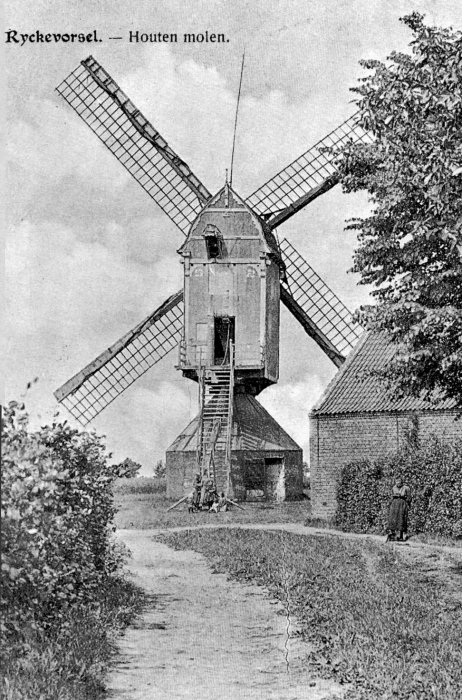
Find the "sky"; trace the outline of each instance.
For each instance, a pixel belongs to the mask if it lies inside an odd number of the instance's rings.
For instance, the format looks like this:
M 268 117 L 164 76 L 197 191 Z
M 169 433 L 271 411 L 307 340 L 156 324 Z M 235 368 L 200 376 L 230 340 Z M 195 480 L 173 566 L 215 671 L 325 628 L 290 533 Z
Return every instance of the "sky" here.
M 6 96 L 5 146 L 7 157 L 4 216 L 5 226 L 4 400 L 25 399 L 33 427 L 49 422 L 58 407 L 52 392 L 157 307 L 182 285 L 182 270 L 177 252 L 183 236 L 53 89 L 90 53 L 99 61 L 213 194 L 223 185 L 230 160 L 235 107 L 242 51 L 246 52 L 236 145 L 233 186 L 244 198 L 354 112 L 352 88 L 364 73 L 358 63 L 361 58 L 384 58 L 393 50 L 406 50 L 411 35 L 398 18 L 416 9 L 425 14 L 428 23 L 462 28 L 462 6 L 459 0 L 238 0 L 166 0 L 129 2 L 118 0 L 24 0 L 5 2 L 4 30 L 89 33 L 95 28 L 102 41 L 95 44 L 24 44 L 2 43 Z M 129 457 L 141 463 L 146 476 L 197 411 L 197 387 L 173 368 L 176 360 L 172 351 L 95 419 L 91 427 L 105 435 L 115 462 Z M 287 237 L 351 310 L 368 301 L 368 289 L 358 285 L 358 277 L 349 272 L 356 243 L 354 232 L 344 231 L 346 218 L 365 215 L 369 208 L 365 194 L 344 195 L 337 186 L 279 228 L 279 237 Z M 309 433 L 308 414 L 335 373 L 335 367 L 283 307 L 281 317 L 280 382 L 258 398 L 308 455 Z M 229 41 L 222 44 L 129 43 L 129 31 L 147 33 L 198 32 L 223 32 Z M 74 423 L 64 407 L 58 415 Z M 38 381 L 27 391 L 27 383 L 37 377 Z

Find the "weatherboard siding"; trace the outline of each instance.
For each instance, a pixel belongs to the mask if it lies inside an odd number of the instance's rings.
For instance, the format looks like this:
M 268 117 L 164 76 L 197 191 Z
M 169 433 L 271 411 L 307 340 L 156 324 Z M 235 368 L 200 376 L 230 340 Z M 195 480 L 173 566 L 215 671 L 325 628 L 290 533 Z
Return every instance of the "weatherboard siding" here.
M 250 383 L 253 392 L 255 382 L 260 389 L 278 380 L 280 254 L 273 235 L 231 189 L 225 187 L 207 205 L 195 220 L 185 242 L 179 251 L 183 258 L 184 269 L 185 303 L 184 322 L 185 328 L 183 361 L 182 368 L 189 371 L 197 369 L 199 365 L 213 365 L 215 361 L 215 318 L 230 317 L 235 320 L 235 383 Z M 205 238 L 207 229 L 215 231 L 220 243 L 221 253 L 215 258 L 209 258 Z
M 314 415 L 310 415 L 310 462 L 312 505 L 312 517 L 330 519 L 334 516 L 336 508 L 336 483 L 342 467 L 350 462 L 367 459 L 374 460 L 396 451 L 403 443 L 407 431 L 417 416 L 418 434 L 422 437 L 435 433 L 448 439 L 462 438 L 462 420 L 457 420 L 457 411 L 435 411 L 424 412 L 396 412 Z

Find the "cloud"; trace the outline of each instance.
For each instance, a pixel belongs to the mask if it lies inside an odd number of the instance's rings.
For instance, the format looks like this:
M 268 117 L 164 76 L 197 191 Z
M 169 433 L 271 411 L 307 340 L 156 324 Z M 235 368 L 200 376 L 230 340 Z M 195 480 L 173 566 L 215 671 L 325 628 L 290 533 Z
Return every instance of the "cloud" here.
M 31 378 L 38 375 L 41 381 L 27 397 L 34 413 L 49 417 L 56 407 L 52 394 L 57 387 L 161 304 L 167 295 L 181 287 L 181 268 L 174 256 L 154 261 L 149 265 L 142 264 L 125 255 L 124 246 L 117 244 L 121 237 L 112 235 L 117 224 L 108 221 L 106 236 L 95 242 L 82 242 L 74 231 L 54 221 L 36 225 L 26 221 L 11 231 L 6 247 L 6 302 L 8 311 L 5 325 L 7 374 L 6 385 L 7 398 L 16 397 Z
M 283 387 L 277 385 L 268 389 L 258 398 L 260 402 L 295 441 L 302 447 L 304 454 L 304 459 L 308 461 L 309 447 L 309 422 L 308 415 L 310 410 L 322 394 L 324 387 L 320 378 L 313 373 L 305 375 L 304 379 Z
M 38 421 L 48 419 L 55 407 L 52 391 L 149 313 L 181 285 L 181 267 L 175 252 L 183 240 L 180 233 L 52 88 L 82 59 L 81 47 L 56 47 L 52 53 L 32 46 L 10 58 L 8 150 L 10 162 L 8 199 L 10 226 L 7 244 L 8 304 L 7 321 L 8 393 L 17 396 L 36 374 L 41 380 L 26 395 Z M 310 7 L 285 0 L 269 10 L 266 2 L 211 3 L 203 1 L 191 11 L 181 3 L 156 3 L 157 22 L 175 32 L 186 24 L 216 26 L 230 35 L 231 44 L 221 47 L 99 45 L 97 56 L 131 98 L 213 193 L 223 184 L 231 153 L 240 47 L 247 42 L 247 63 L 238 122 L 234 183 L 240 194 L 247 195 L 352 113 L 347 90 L 359 73 L 355 62 L 362 56 L 383 56 L 393 48 L 403 48 L 410 35 L 396 20 L 406 9 L 404 0 L 371 4 L 363 0 L 335 4 L 317 3 Z M 96 427 L 107 433 L 109 446 L 121 460 L 128 455 L 148 466 L 158 458 L 196 411 L 196 386 L 175 372 L 173 352 L 131 387 L 94 422 Z M 317 200 L 280 229 L 351 309 L 367 299 L 367 289 L 357 287 L 355 277 L 347 274 L 356 242 L 353 234 L 343 232 L 344 218 L 368 212 L 364 196 L 345 197 L 337 188 Z M 281 381 L 258 397 L 282 425 L 307 451 L 308 412 L 336 369 L 283 308 L 281 327 Z M 114 5 L 109 16 L 104 4 L 84 3 L 64 9 L 53 0 L 46 5 L 27 2 L 9 6 L 11 27 L 34 22 L 59 31 L 64 18 L 77 27 L 89 21 L 118 31 L 126 28 L 126 7 Z M 447 12 L 424 0 L 415 5 L 428 10 L 430 19 L 445 23 L 458 14 L 454 2 L 446 3 Z M 152 22 L 152 3 L 135 3 L 129 20 L 135 27 Z
M 54 186 L 62 180 L 67 178 L 81 179 L 89 182 L 98 191 L 120 189 L 125 186 L 129 178 L 128 173 L 116 163 L 112 155 L 102 149 L 95 148 L 95 138 L 79 118 L 62 102 L 62 109 L 57 109 L 57 103 L 42 97 L 31 96 L 21 113 L 21 117 L 10 125 L 8 134 L 7 155 L 10 161 L 21 169 L 25 177 L 24 185 L 32 184 L 34 178 L 46 176 L 48 186 Z M 103 171 L 107 177 L 100 177 Z
M 148 198 L 65 105 L 34 97 L 28 103 L 26 116 L 10 130 L 10 154 L 15 191 L 21 194 L 17 216 L 7 241 L 9 366 L 8 391 L 18 393 L 32 376 L 38 375 L 42 381 L 27 396 L 35 413 L 43 417 L 54 409 L 52 391 L 148 314 L 181 285 L 181 269 L 176 252 L 182 237 Z M 153 52 L 144 51 L 139 67 L 114 75 L 123 89 L 212 190 L 223 184 L 225 167 L 229 164 L 235 101 L 235 92 L 215 67 L 206 67 L 190 59 L 180 61 L 167 46 Z M 108 434 L 109 448 L 144 461 L 159 457 L 188 420 L 194 385 L 173 370 L 173 352 L 112 404 L 94 423 Z M 236 164 L 237 183 L 252 189 L 311 143 L 316 109 L 307 99 L 292 103 L 280 90 L 272 90 L 258 97 L 243 98 Z M 306 447 L 307 412 L 331 370 L 329 362 L 319 358 L 319 350 L 291 320 L 289 335 L 281 334 L 281 385 L 264 393 L 262 400 L 292 435 Z M 345 260 L 332 255 L 332 238 L 341 227 L 341 214 L 335 220 L 318 210 L 324 230 L 311 235 L 313 257 L 321 258 L 321 267 L 338 272 L 340 292 L 345 285 Z M 303 255 L 308 247 L 302 219 L 290 231 Z
M 196 385 L 181 379 L 177 372 L 177 378 L 169 381 L 155 379 L 156 374 L 152 373 L 149 383 L 151 387 L 135 385 L 124 394 L 124 411 L 120 411 L 115 403 L 109 406 L 94 422 L 94 427 L 98 432 L 110 436 L 109 444 L 115 461 L 121 461 L 127 456 L 142 463 L 144 475 L 152 475 L 152 468 L 159 459 L 165 460 L 165 451 L 187 424 L 197 414 L 197 396 Z

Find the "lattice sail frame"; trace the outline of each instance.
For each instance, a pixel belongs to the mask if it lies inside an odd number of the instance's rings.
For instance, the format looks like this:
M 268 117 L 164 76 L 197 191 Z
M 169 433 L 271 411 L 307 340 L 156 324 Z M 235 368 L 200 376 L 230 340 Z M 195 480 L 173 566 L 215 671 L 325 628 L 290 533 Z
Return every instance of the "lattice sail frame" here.
M 320 193 L 336 184 L 337 180 L 334 154 L 324 150 L 332 147 L 339 148 L 350 142 L 356 143 L 361 142 L 370 143 L 373 138 L 358 125 L 358 112 L 348 119 L 270 179 L 249 196 L 245 201 L 258 215 L 266 219 L 271 227 L 279 212 L 295 206 L 301 199 L 303 207 L 303 199 L 319 188 Z
M 107 72 L 90 56 L 58 86 L 57 91 L 180 229 L 186 235 L 191 224 L 210 198 L 209 192 L 123 92 Z M 182 292 L 178 292 L 141 323 L 55 392 L 56 397 L 83 424 L 88 423 L 137 379 L 173 349 L 181 340 L 183 307 Z M 269 180 L 246 200 L 247 204 L 273 228 L 337 182 L 332 155 L 323 151 L 325 147 L 343 145 L 349 141 L 371 141 L 356 122 L 357 114 L 353 116 Z M 361 332 L 360 328 L 351 324 L 348 310 L 287 240 L 281 246 L 287 267 L 287 284 L 283 285 L 282 301 L 290 299 L 290 309 L 306 328 L 306 318 L 311 319 L 311 334 L 336 365 L 355 343 Z
M 152 314 L 104 352 L 56 391 L 55 396 L 82 425 L 86 425 L 134 382 L 173 349 L 177 347 L 182 337 L 183 325 L 183 290 L 173 295 Z
M 60 94 L 137 181 L 179 228 L 185 236 L 191 224 L 211 196 L 209 192 L 181 158 L 172 150 L 168 144 L 123 92 L 109 74 L 90 56 L 77 67 L 56 89 Z
M 351 313 L 347 308 L 287 239 L 283 239 L 280 244 L 281 254 L 286 267 L 286 282 L 282 282 L 282 287 L 287 290 L 293 299 L 320 333 L 336 351 L 343 358 L 354 346 L 363 332 L 361 326 L 353 323 Z M 326 351 L 326 347 L 321 348 Z M 312 336 L 317 340 L 316 336 Z

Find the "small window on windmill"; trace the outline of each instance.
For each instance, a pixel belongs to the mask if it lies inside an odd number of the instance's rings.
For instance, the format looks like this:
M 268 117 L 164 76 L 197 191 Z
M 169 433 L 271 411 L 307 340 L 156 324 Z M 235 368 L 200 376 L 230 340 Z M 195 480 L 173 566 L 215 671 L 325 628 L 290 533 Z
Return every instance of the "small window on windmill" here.
M 213 259 L 222 257 L 222 237 L 220 231 L 217 227 L 212 224 L 208 224 L 204 230 L 203 234 L 202 234 L 205 240 L 208 259 Z

